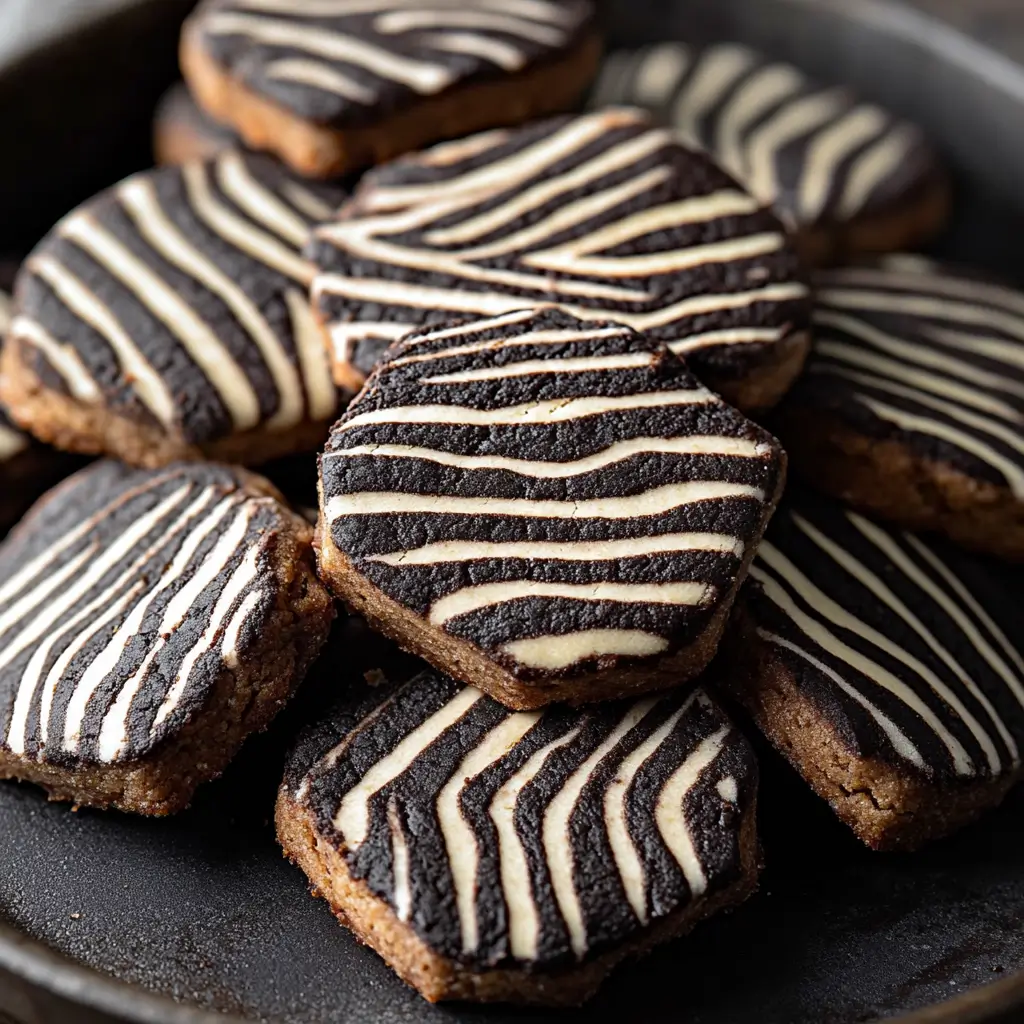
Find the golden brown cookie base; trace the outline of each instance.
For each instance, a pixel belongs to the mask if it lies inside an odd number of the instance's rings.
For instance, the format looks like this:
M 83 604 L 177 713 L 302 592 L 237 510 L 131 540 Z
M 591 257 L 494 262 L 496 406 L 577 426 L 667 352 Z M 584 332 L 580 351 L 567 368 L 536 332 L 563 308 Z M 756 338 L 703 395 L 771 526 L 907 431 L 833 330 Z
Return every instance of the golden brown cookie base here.
M 1024 503 L 1016 499 L 1010 489 L 970 477 L 949 464 L 921 458 L 899 441 L 874 439 L 849 428 L 832 416 L 809 409 L 783 406 L 777 420 L 778 431 L 790 457 L 793 468 L 813 486 L 870 515 L 913 530 L 940 532 L 964 547 L 1011 561 L 1024 562 Z
M 350 560 L 334 543 L 324 521 L 322 483 L 319 483 L 321 516 L 314 541 L 320 576 L 337 597 L 370 623 L 372 628 L 397 643 L 403 650 L 420 657 L 457 680 L 475 686 L 512 710 L 534 710 L 559 701 L 574 705 L 625 698 L 672 688 L 696 679 L 714 657 L 739 586 L 746 576 L 758 544 L 751 543 L 738 573 L 733 593 L 725 596 L 700 636 L 687 647 L 667 657 L 646 659 L 640 666 L 607 669 L 564 677 L 554 674 L 540 683 L 518 679 L 472 643 L 450 635 L 384 594 L 355 569 Z M 784 488 L 785 471 L 768 509 L 772 512 Z
M 658 945 L 690 931 L 701 919 L 742 902 L 755 891 L 758 873 L 755 810 L 753 806 L 742 823 L 740 838 L 742 877 L 726 889 L 694 903 L 647 930 L 642 936 L 580 967 L 545 973 L 511 969 L 472 970 L 434 952 L 361 880 L 352 877 L 343 858 L 333 844 L 320 837 L 311 814 L 280 789 L 275 816 L 278 837 L 287 857 L 303 870 L 312 884 L 313 892 L 327 900 L 336 916 L 359 940 L 374 949 L 403 980 L 431 1002 L 454 1000 L 569 1006 L 578 1005 L 593 996 L 608 973 L 623 960 L 639 956 Z
M 843 224 L 827 224 L 797 231 L 795 237 L 798 252 L 807 267 L 826 267 L 849 262 L 863 256 L 913 250 L 941 233 L 949 218 L 952 201 L 951 185 L 944 176 L 936 175 L 936 179 L 925 188 L 917 199 L 896 208 L 892 212 L 857 218 Z
M 296 690 L 327 638 L 335 612 L 331 597 L 316 577 L 310 545 L 312 530 L 300 516 L 284 512 L 292 529 L 278 533 L 271 554 L 279 584 L 279 595 L 255 646 L 238 670 L 222 670 L 203 708 L 195 713 L 189 723 L 142 760 L 121 764 L 90 766 L 74 769 L 28 760 L 0 747 L 0 777 L 35 783 L 47 789 L 50 799 L 162 817 L 185 809 L 199 784 L 216 778 L 227 767 L 248 735 L 266 728 Z M 247 482 L 246 491 L 256 496 L 269 495 L 284 501 L 269 482 L 254 476 Z
M 811 348 L 811 337 L 809 332 L 798 332 L 787 337 L 774 346 L 771 361 L 754 369 L 741 380 L 717 379 L 713 373 L 707 372 L 701 374 L 702 382 L 739 410 L 749 415 L 754 415 L 770 411 L 785 395 L 799 377 Z
M 179 166 L 190 162 L 210 159 L 233 145 L 229 137 L 206 133 L 199 127 L 166 120 L 158 120 L 154 123 L 153 138 L 154 159 L 157 166 Z
M 183 30 L 180 57 L 182 72 L 197 102 L 216 121 L 233 126 L 248 146 L 274 152 L 300 174 L 316 178 L 328 178 L 383 162 L 429 144 L 491 128 L 509 126 L 572 108 L 596 74 L 602 47 L 597 35 L 589 36 L 560 59 L 499 80 L 467 84 L 421 101 L 372 125 L 340 129 L 312 124 L 255 92 L 223 70 L 206 51 L 201 40 L 201 19 L 187 21 Z
M 819 796 L 828 802 L 838 817 L 871 849 L 913 851 L 964 826 L 1000 803 L 1022 774 L 1020 769 L 1003 777 L 949 786 L 936 785 L 907 769 L 901 770 L 874 758 L 862 757 L 851 751 L 826 717 L 800 690 L 794 677 L 768 643 L 760 639 L 748 617 L 741 610 L 735 617 L 738 627 L 732 635 L 738 656 L 718 681 L 720 688 L 745 708 L 762 732 Z
M 331 421 L 306 421 L 286 430 L 271 430 L 264 426 L 236 434 L 202 445 L 193 445 L 151 423 L 141 423 L 115 413 L 100 405 L 88 405 L 69 395 L 49 389 L 21 358 L 21 349 L 16 339 L 9 339 L 0 356 L 0 396 L 12 419 L 35 437 L 65 451 L 89 455 L 105 454 L 142 468 L 158 468 L 176 461 L 206 460 L 256 465 L 287 455 L 313 451 L 322 446 L 328 435 Z

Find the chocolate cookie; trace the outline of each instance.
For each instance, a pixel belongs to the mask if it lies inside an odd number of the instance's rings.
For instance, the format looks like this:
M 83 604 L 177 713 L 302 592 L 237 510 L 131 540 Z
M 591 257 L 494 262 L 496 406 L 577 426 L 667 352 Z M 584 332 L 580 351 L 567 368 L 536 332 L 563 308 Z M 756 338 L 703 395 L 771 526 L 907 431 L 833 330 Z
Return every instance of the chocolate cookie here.
M 161 100 L 155 115 L 153 129 L 153 143 L 155 160 L 158 165 L 180 165 L 195 160 L 208 160 L 237 145 L 237 136 L 231 129 L 211 119 L 198 107 L 184 84 L 180 83 L 171 88 Z
M 795 255 L 779 222 L 705 157 L 681 146 L 638 111 L 614 110 L 536 124 L 513 132 L 496 132 L 435 148 L 370 174 L 336 223 L 319 227 L 309 251 L 321 270 L 313 286 L 314 305 L 333 338 L 336 381 L 355 389 L 388 344 L 416 325 L 437 323 L 458 315 L 499 315 L 530 305 L 555 303 L 584 319 L 612 318 L 663 342 L 685 358 L 704 382 L 744 410 L 773 406 L 799 372 L 808 349 L 808 290 L 799 277 Z
M 408 650 L 517 709 L 532 709 L 557 700 L 594 701 L 678 685 L 696 676 L 713 656 L 732 601 L 783 484 L 785 458 L 776 441 L 700 385 L 677 357 L 619 324 L 579 321 L 559 310 L 528 311 L 417 334 L 395 346 L 333 430 L 321 463 L 320 571 L 335 592 Z
M 587 1000 L 616 963 L 687 931 L 700 919 L 746 898 L 757 884 L 756 763 L 746 742 L 704 690 L 585 709 L 514 713 L 472 688 L 429 670 L 409 680 L 351 689 L 329 717 L 306 733 L 289 762 L 277 806 L 277 831 L 283 847 L 345 924 L 426 998 L 567 1005 Z
M 298 171 L 314 177 L 328 177 L 382 161 L 430 143 L 567 109 L 581 96 L 596 72 L 600 51 L 590 0 L 415 0 L 375 0 L 369 3 L 324 3 L 320 0 L 204 0 L 184 26 L 181 50 L 181 68 L 197 100 L 217 121 L 232 125 L 251 147 L 273 150 Z
M 795 234 L 803 257 L 812 264 L 837 262 L 858 253 L 891 251 L 914 246 L 940 232 L 947 218 L 950 200 L 948 181 L 939 158 L 920 129 L 840 87 L 822 86 L 788 63 L 775 62 L 737 43 L 719 43 L 701 48 L 678 43 L 666 43 L 636 51 L 613 53 L 603 68 L 592 98 L 593 104 L 633 103 L 651 110 L 658 119 L 705 148 L 758 199 L 772 205 Z
M 1020 746 L 1024 741 L 1024 659 L 994 620 L 1008 597 L 988 571 L 974 564 L 970 586 L 950 553 L 931 548 L 912 534 L 890 531 L 828 501 L 803 497 L 782 504 L 759 550 L 738 603 L 739 632 L 728 645 L 744 664 L 742 670 L 722 673 L 724 684 L 747 708 L 772 742 L 866 844 L 877 849 L 911 849 L 957 828 L 999 802 L 1021 774 Z
M 344 195 L 340 188 L 302 184 L 270 157 L 228 151 L 214 161 L 137 174 L 85 204 L 59 222 L 23 265 L 17 289 L 18 312 L 2 356 L 3 397 L 15 419 L 43 440 L 73 451 L 109 454 L 145 467 L 204 457 L 254 463 L 319 446 L 337 409 L 337 396 L 328 371 L 324 335 L 310 312 L 307 290 L 315 270 L 299 253 L 313 221 L 327 216 Z
M 326 638 L 334 612 L 329 597 L 314 575 L 310 526 L 285 508 L 268 482 L 238 469 L 194 462 L 146 472 L 103 460 L 51 490 L 0 548 L 0 776 L 39 783 L 54 798 L 160 816 L 186 807 L 197 785 L 220 774 L 249 734 L 266 726 L 297 686 Z
M 821 273 L 817 278 L 816 341 L 806 374 L 778 412 L 777 425 L 795 468 L 817 487 L 870 514 L 914 529 L 940 531 L 962 545 L 1013 560 L 1024 560 L 1024 295 L 915 257 L 897 257 L 870 265 Z

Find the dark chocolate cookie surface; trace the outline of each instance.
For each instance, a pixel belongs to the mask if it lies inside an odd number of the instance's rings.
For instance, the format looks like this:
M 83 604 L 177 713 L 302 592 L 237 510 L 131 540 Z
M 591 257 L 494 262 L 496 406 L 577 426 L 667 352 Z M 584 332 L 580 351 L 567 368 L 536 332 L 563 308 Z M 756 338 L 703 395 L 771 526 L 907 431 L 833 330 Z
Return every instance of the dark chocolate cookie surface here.
M 704 47 L 668 42 L 637 51 L 622 51 L 609 56 L 593 93 L 593 104 L 636 103 L 710 153 L 760 201 L 772 205 L 791 229 L 801 231 L 827 226 L 839 226 L 874 218 L 897 218 L 944 183 L 939 157 L 919 128 L 852 94 L 847 88 L 819 86 L 793 65 L 773 61 L 738 43 L 718 43 Z
M 458 0 L 347 2 L 322 3 L 317 0 L 205 0 L 192 20 L 198 41 L 221 69 L 257 94 L 315 124 L 339 127 L 363 124 L 469 81 L 513 74 L 539 62 L 551 61 L 580 41 L 592 25 L 593 10 L 589 0 Z
M 807 372 L 779 411 L 779 429 L 798 471 L 839 497 L 907 525 L 945 532 L 960 542 L 1011 557 L 1024 557 L 1024 296 L 1008 288 L 914 257 L 894 257 L 873 264 L 820 273 L 816 278 L 815 341 Z M 903 493 L 917 480 L 922 481 L 916 490 Z
M 400 682 L 357 687 L 301 740 L 286 770 L 277 819 L 287 850 L 308 865 L 300 850 L 289 849 L 285 820 L 298 813 L 309 817 L 321 842 L 338 853 L 354 883 L 430 954 L 481 980 L 475 998 L 486 998 L 488 974 L 521 979 L 519 996 L 507 980 L 503 998 L 522 999 L 547 971 L 555 972 L 541 1001 L 558 1002 L 561 978 L 617 949 L 634 947 L 652 933 L 668 937 L 667 926 L 739 884 L 749 893 L 753 874 L 752 814 L 756 797 L 756 763 L 745 740 L 704 690 L 583 709 L 514 713 L 470 687 L 430 671 Z M 405 951 L 392 937 L 385 956 L 408 981 L 413 973 Z M 357 907 L 356 931 L 379 949 L 389 938 L 387 926 L 365 933 Z M 432 997 L 452 997 L 452 990 L 437 992 L 426 977 L 419 986 Z M 439 975 L 437 987 L 454 984 Z
M 370 174 L 336 223 L 319 227 L 308 251 L 321 270 L 313 286 L 314 304 L 332 336 L 337 380 L 355 388 L 389 344 L 414 326 L 465 315 L 499 315 L 531 304 L 554 303 L 582 318 L 618 320 L 668 345 L 710 383 L 742 408 L 771 406 L 801 367 L 807 344 L 808 294 L 780 222 L 705 157 L 680 145 L 638 111 L 612 110 L 471 137 L 397 162 Z
M 344 194 L 343 189 L 299 182 L 271 158 L 229 151 L 210 162 L 137 174 L 66 216 L 25 262 L 17 290 L 18 314 L 10 332 L 5 370 L 8 402 L 15 416 L 45 440 L 86 451 L 107 451 L 129 461 L 154 464 L 207 453 L 249 462 L 312 446 L 336 408 L 336 393 L 328 375 L 322 332 L 313 319 L 306 294 L 314 269 L 300 254 L 312 222 L 328 216 Z
M 577 319 L 556 310 L 525 311 L 413 336 L 395 346 L 334 430 L 321 461 L 322 511 L 321 564 L 343 597 L 367 584 L 429 628 L 471 646 L 524 684 L 673 656 L 699 641 L 724 613 L 774 504 L 785 471 L 778 442 L 701 386 L 678 358 L 619 325 Z

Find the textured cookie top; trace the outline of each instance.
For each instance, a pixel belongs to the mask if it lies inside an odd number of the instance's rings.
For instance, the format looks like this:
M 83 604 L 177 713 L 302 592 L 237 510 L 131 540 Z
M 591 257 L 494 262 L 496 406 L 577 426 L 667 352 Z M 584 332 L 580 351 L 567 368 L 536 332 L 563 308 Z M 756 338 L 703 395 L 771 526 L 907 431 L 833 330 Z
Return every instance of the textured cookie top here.
M 19 454 L 29 447 L 30 441 L 26 435 L 12 424 L 5 410 L 0 407 L 0 462 Z M 5 292 L 0 292 L 0 340 L 5 335 L 11 320 L 12 304 L 9 296 Z
M 556 303 L 583 318 L 612 318 L 669 344 L 695 366 L 737 381 L 773 355 L 777 344 L 808 325 L 807 287 L 798 279 L 796 258 L 778 220 L 705 157 L 682 146 L 638 111 L 613 110 L 577 117 L 560 117 L 512 131 L 496 131 L 443 145 L 389 165 L 368 176 L 338 222 L 318 228 L 310 250 L 321 271 L 313 286 L 314 302 L 331 331 L 337 363 L 367 373 L 388 342 L 402 336 L 410 325 L 433 324 L 458 314 L 497 315 L 531 304 Z
M 908 445 L 920 457 L 951 465 L 969 475 L 1009 488 L 1018 499 L 1024 500 L 1024 295 L 915 257 L 900 256 L 869 265 L 820 273 L 816 278 L 815 343 L 805 376 L 790 395 L 791 406 L 819 409 L 852 430 Z
M 793 675 L 803 695 L 817 707 L 852 752 L 938 781 L 997 776 L 1017 768 L 1024 736 L 1024 658 L 998 626 L 992 614 L 1008 596 L 982 571 L 971 572 L 971 585 L 939 549 L 933 549 L 911 534 L 887 530 L 836 504 L 805 498 L 781 506 L 758 552 L 743 594 L 759 634 Z
M 618 662 L 675 652 L 695 639 L 733 592 L 746 554 L 760 536 L 783 475 L 778 442 L 701 386 L 676 356 L 620 325 L 576 319 L 558 310 L 527 311 L 418 334 L 396 345 L 333 431 L 321 464 L 325 521 L 332 541 L 358 572 L 391 598 L 450 635 L 469 641 L 523 680 L 609 668 Z
M 772 205 L 791 226 L 807 226 L 848 221 L 864 216 L 899 211 L 899 202 L 914 198 L 939 175 L 939 161 L 920 129 L 855 96 L 846 88 L 821 86 L 789 64 L 771 61 L 744 46 L 726 42 L 704 48 L 668 43 L 636 51 L 614 53 L 608 58 L 593 95 L 595 104 L 633 103 L 648 109 L 658 118 L 707 150 L 761 201 Z
M 295 520 L 276 499 L 255 493 L 235 470 L 210 464 L 186 464 L 158 471 L 134 470 L 106 460 L 80 472 L 50 493 L 0 547 L 0 747 L 25 758 L 69 767 L 134 761 L 180 730 L 201 710 L 221 672 L 243 666 L 281 592 L 273 558 L 277 537 L 295 531 Z
M 480 692 L 429 670 L 405 683 L 352 689 L 326 720 L 303 737 L 286 771 L 285 791 L 314 816 L 319 833 L 342 853 L 351 871 L 434 951 L 475 968 L 500 966 L 567 967 L 621 943 L 742 877 L 741 826 L 755 808 L 756 764 L 747 743 L 704 691 L 592 707 L 513 713 Z
M 336 394 L 327 374 L 322 333 L 312 317 L 306 292 L 314 269 L 299 253 L 313 221 L 328 217 L 344 196 L 342 189 L 300 182 L 269 157 L 228 151 L 213 161 L 137 174 L 73 211 L 43 240 L 24 265 L 17 292 L 18 313 L 10 334 L 29 352 L 33 368 L 46 385 L 88 404 L 98 404 L 198 445 L 258 427 L 284 431 L 306 420 L 329 420 L 336 408 Z
M 593 11 L 589 0 L 205 0 L 190 23 L 199 43 L 227 73 L 250 89 L 311 122 L 338 127 L 358 125 L 412 105 L 416 100 L 437 95 L 465 82 L 513 74 L 563 55 L 591 28 Z

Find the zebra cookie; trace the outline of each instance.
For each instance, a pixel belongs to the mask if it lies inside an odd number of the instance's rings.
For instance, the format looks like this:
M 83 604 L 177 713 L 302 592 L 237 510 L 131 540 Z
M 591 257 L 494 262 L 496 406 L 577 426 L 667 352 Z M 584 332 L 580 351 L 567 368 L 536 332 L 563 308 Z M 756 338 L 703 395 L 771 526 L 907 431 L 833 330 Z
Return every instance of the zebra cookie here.
M 891 531 L 824 499 L 801 496 L 782 504 L 756 557 L 738 603 L 738 631 L 728 645 L 744 666 L 721 674 L 724 686 L 746 707 L 772 742 L 866 844 L 877 849 L 912 849 L 956 829 L 999 802 L 1021 774 L 1020 746 L 1024 741 L 1024 659 L 997 622 L 1013 598 L 990 568 L 955 550 L 929 546 L 913 534 Z
M 287 509 L 268 482 L 235 468 L 190 462 L 156 470 L 141 470 L 102 460 L 72 477 L 45 496 L 0 548 L 0 776 L 40 783 L 54 799 L 160 816 L 186 807 L 197 785 L 220 774 L 249 734 L 266 726 L 298 685 L 328 634 L 334 609 L 314 570 L 309 525 Z
M 198 103 L 218 122 L 231 125 L 253 148 L 272 150 L 299 172 L 311 177 L 330 177 L 382 161 L 433 142 L 568 109 L 581 97 L 597 70 L 601 49 L 589 0 L 375 0 L 368 2 L 307 0 L 204 0 L 183 27 L 181 69 Z
M 698 920 L 747 898 L 757 884 L 756 763 L 748 744 L 704 690 L 584 708 L 512 713 L 479 691 L 431 670 L 395 683 L 346 688 L 344 700 L 303 736 L 288 764 L 277 803 L 277 833 L 287 855 L 301 867 L 341 920 L 428 1000 L 503 1001 L 565 1005 L 587 1000 L 615 964 L 689 930 Z
M 337 394 L 329 375 L 324 337 L 307 301 L 314 267 L 299 254 L 313 221 L 328 216 L 343 194 L 342 189 L 299 182 L 270 157 L 229 151 L 212 161 L 137 174 L 78 208 L 59 222 L 25 262 L 16 288 L 17 310 L 2 357 L 3 396 L 15 419 L 41 439 L 73 451 L 110 454 L 133 464 L 153 467 L 184 459 L 208 458 L 253 463 L 319 446 L 337 409 Z
M 676 143 L 668 131 L 652 126 L 643 112 L 619 109 L 544 122 L 511 132 L 496 132 L 441 146 L 370 174 L 336 223 L 318 227 L 309 251 L 321 270 L 313 286 L 314 306 L 332 336 L 336 381 L 355 389 L 388 344 L 414 326 L 466 315 L 500 315 L 530 305 L 557 304 L 583 319 L 614 319 L 659 340 L 684 357 L 703 381 L 742 410 L 768 409 L 784 393 L 801 368 L 808 346 L 808 291 L 799 276 L 794 253 L 778 220 L 707 158 Z
M 807 373 L 778 412 L 777 427 L 797 470 L 816 486 L 871 515 L 914 529 L 940 532 L 962 545 L 1014 561 L 1024 561 L 1024 294 L 915 257 L 892 257 L 874 264 L 820 273 L 816 281 L 815 342 Z
M 702 671 L 714 653 L 733 598 L 783 485 L 784 457 L 777 441 L 700 385 L 677 357 L 620 324 L 578 320 L 558 310 L 526 311 L 417 334 L 396 345 L 334 429 L 321 460 L 320 573 L 334 592 L 407 650 L 516 709 L 530 709 L 556 701 L 587 702 L 680 685 Z
M 208 160 L 237 145 L 237 137 L 233 131 L 208 117 L 196 104 L 184 84 L 179 83 L 167 91 L 158 105 L 153 124 L 153 146 L 156 163 L 162 166 L 182 165 L 194 160 Z
M 937 154 L 919 128 L 854 95 L 848 88 L 822 86 L 789 64 L 772 61 L 737 43 L 719 43 L 702 48 L 676 43 L 666 43 L 635 51 L 612 53 L 603 68 L 592 97 L 593 104 L 630 103 L 649 109 L 657 119 L 706 149 L 758 199 L 772 205 L 795 235 L 803 258 L 813 265 L 838 262 L 858 253 L 893 251 L 918 245 L 941 231 L 947 218 L 950 200 L 948 183 Z

